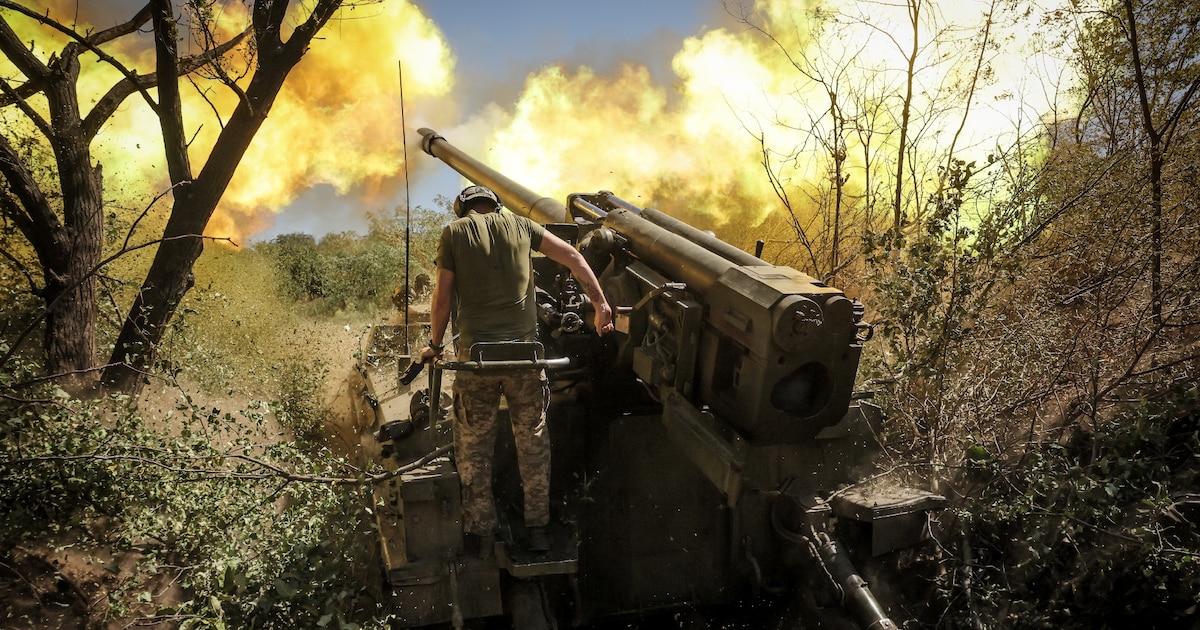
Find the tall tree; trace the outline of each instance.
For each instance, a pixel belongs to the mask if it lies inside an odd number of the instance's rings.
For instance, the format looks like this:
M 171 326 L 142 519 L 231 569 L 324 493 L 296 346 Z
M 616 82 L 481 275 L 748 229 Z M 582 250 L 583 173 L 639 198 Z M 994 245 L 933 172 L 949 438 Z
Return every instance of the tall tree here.
M 84 36 L 41 14 L 9 0 L 0 0 L 0 50 L 25 79 L 16 85 L 0 78 L 0 105 L 24 117 L 25 125 L 10 125 L 0 136 L 0 172 L 4 185 L 0 190 L 0 212 L 23 236 L 41 268 L 42 284 L 33 288 L 45 302 L 44 342 L 48 372 L 80 374 L 95 365 L 95 328 L 97 312 L 95 274 L 100 262 L 104 226 L 102 168 L 92 160 L 91 145 L 102 127 L 126 97 L 138 92 L 153 105 L 148 89 L 156 84 L 156 75 L 138 75 L 104 52 L 102 46 L 133 33 L 150 19 L 149 4 L 127 22 Z M 123 77 L 85 114 L 81 109 L 78 88 L 81 55 L 91 52 L 120 71 Z M 45 62 L 24 45 L 8 22 L 9 16 L 36 20 L 71 38 L 58 53 Z M 37 160 L 45 159 L 21 128 L 40 135 L 56 167 L 57 183 L 38 176 Z M 226 45 L 180 62 L 179 71 L 189 72 L 234 46 L 240 36 Z M 6 259 L 20 261 L 18 253 L 5 251 Z M 43 108 L 34 101 L 37 95 L 46 100 Z
M 1195 60 L 1197 15 L 1166 16 L 1163 23 L 1148 22 L 1145 26 L 1152 33 L 1148 41 L 1139 36 L 1139 21 L 1147 18 L 1133 0 L 1123 0 L 1124 21 L 1120 26 L 1129 48 L 1129 65 L 1138 102 L 1142 130 L 1147 142 L 1145 152 L 1148 164 L 1148 177 L 1150 189 L 1150 254 L 1151 310 L 1155 323 L 1161 325 L 1163 316 L 1163 204 L 1164 200 L 1163 179 L 1166 154 L 1170 150 L 1181 120 L 1187 114 L 1200 86 L 1200 65 Z M 1184 17 L 1181 23 L 1171 24 L 1171 17 Z M 1166 85 L 1159 83 L 1165 79 L 1170 82 Z M 1120 23 L 1121 17 L 1113 16 Z
M 106 30 L 81 32 L 50 15 L 10 0 L 0 0 L 0 52 L 21 74 L 20 80 L 0 79 L 0 105 L 8 116 L 25 121 L 0 131 L 0 213 L 16 227 L 34 254 L 31 264 L 41 268 L 42 281 L 36 292 L 45 302 L 44 342 L 48 373 L 85 375 L 96 366 L 96 272 L 101 266 L 104 220 L 102 168 L 92 157 L 92 142 L 129 95 L 141 94 L 159 120 L 174 203 L 150 270 L 125 321 L 102 380 L 112 389 L 133 393 L 180 300 L 193 283 L 192 266 L 203 250 L 203 232 L 240 161 L 266 117 L 286 77 L 303 56 L 316 35 L 342 5 L 342 0 L 317 0 L 292 10 L 290 0 L 254 0 L 245 31 L 222 41 L 217 38 L 216 12 L 208 2 L 186 2 L 205 47 L 199 55 L 180 56 L 177 7 L 171 0 L 152 0 L 129 20 Z M 189 127 L 182 116 L 180 80 L 206 66 L 238 96 L 238 105 L 225 123 L 198 174 L 193 171 L 188 152 Z M 125 66 L 105 50 L 116 40 L 137 35 L 148 24 L 152 24 L 156 71 L 143 74 Z M 81 55 L 92 53 L 122 76 L 86 113 L 80 102 Z M 30 19 L 68 39 L 66 46 L 44 60 L 22 41 L 9 22 Z M 17 130 L 30 128 L 52 152 L 57 183 L 36 177 L 35 156 Z M 252 55 L 253 70 L 248 80 L 240 80 L 225 70 L 224 57 L 238 46 Z M 5 258 L 21 264 L 20 252 L 5 251 Z
M 1200 156 L 1200 100 L 1200 7 L 1189 1 L 1138 2 L 1134 0 L 1105 0 L 1076 6 L 1078 49 L 1072 63 L 1079 77 L 1077 118 L 1057 125 L 1048 154 L 1048 173 L 1039 195 L 1049 206 L 1037 215 L 1038 255 L 1031 274 L 1055 300 L 1069 338 L 1088 341 L 1069 345 L 1057 359 L 1074 390 L 1060 424 L 1101 423 L 1114 405 L 1129 398 L 1151 398 L 1181 382 L 1193 382 L 1199 363 L 1195 341 L 1200 331 L 1200 305 L 1193 298 L 1200 288 L 1196 251 L 1200 220 L 1194 209 L 1200 201 L 1194 167 Z
M 284 80 L 304 55 L 314 37 L 342 4 L 342 0 L 317 0 L 306 20 L 294 29 L 288 41 L 283 40 L 283 22 L 289 7 L 288 0 L 255 0 L 251 24 L 253 48 L 256 53 L 255 70 L 244 92 L 229 78 L 228 85 L 239 92 L 239 104 L 223 128 L 200 174 L 194 175 L 187 155 L 186 132 L 180 108 L 177 72 L 168 75 L 176 78 L 163 82 L 159 90 L 163 105 L 160 119 L 175 202 L 155 258 L 123 326 L 103 379 L 107 387 L 122 391 L 136 390 L 140 372 L 150 365 L 154 350 L 180 301 L 193 284 L 192 266 L 203 250 L 203 232 L 245 152 L 267 116 Z M 178 66 L 175 25 L 169 0 L 152 0 L 158 71 L 163 77 Z
M 908 146 L 914 95 L 914 86 L 917 70 L 917 60 L 921 51 L 921 36 L 923 0 L 907 0 L 906 7 L 911 29 L 912 42 L 909 50 L 904 50 L 900 43 L 896 42 L 897 48 L 902 51 L 907 65 L 905 75 L 905 90 L 901 105 L 901 114 L 898 128 L 899 138 L 896 156 L 895 191 L 893 198 L 893 230 L 896 236 L 900 235 L 904 224 L 903 187 L 905 168 L 904 163 Z

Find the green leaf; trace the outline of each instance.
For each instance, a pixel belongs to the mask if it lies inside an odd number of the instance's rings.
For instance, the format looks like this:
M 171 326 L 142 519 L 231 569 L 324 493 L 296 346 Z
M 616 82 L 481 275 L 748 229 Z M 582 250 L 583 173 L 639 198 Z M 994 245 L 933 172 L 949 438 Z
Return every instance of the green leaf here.
M 979 445 L 973 445 L 966 450 L 967 458 L 973 461 L 980 462 L 987 461 L 991 459 L 990 455 L 986 449 Z
M 292 598 L 298 593 L 298 589 L 283 579 L 275 579 L 274 584 L 275 589 L 283 598 Z

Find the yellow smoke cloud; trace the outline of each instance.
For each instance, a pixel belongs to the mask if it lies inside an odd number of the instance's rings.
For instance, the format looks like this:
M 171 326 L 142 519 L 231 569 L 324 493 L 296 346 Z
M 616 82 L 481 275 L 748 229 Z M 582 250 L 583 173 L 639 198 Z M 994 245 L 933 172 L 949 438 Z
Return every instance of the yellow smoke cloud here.
M 706 213 L 719 222 L 729 215 L 722 207 L 729 196 L 754 197 L 765 201 L 770 191 L 769 181 L 752 167 L 758 163 L 753 145 L 739 124 L 737 106 L 721 96 L 734 90 L 722 78 L 733 76 L 746 88 L 771 77 L 770 71 L 747 57 L 730 55 L 720 48 L 731 43 L 727 33 L 712 32 L 701 41 L 690 42 L 675 60 L 676 71 L 684 81 L 681 95 L 671 94 L 653 82 L 646 67 L 626 64 L 612 77 L 602 77 L 586 66 L 571 72 L 560 66 L 550 67 L 530 76 L 510 122 L 494 134 L 495 166 L 511 178 L 543 193 L 558 196 L 570 192 L 608 189 L 638 205 L 660 204 L 665 209 L 688 209 Z M 769 210 L 763 203 L 750 214 L 757 216 Z
M 398 61 L 403 63 L 406 115 L 411 128 L 415 117 L 433 124 L 450 121 L 457 112 L 447 97 L 453 86 L 453 57 L 439 29 L 410 2 L 393 0 L 383 3 L 345 8 L 331 20 L 293 71 L 237 171 L 206 232 L 238 241 L 264 227 L 270 213 L 280 211 L 313 185 L 330 183 L 340 194 L 354 191 L 370 204 L 395 186 L 404 167 Z M 109 198 L 148 200 L 168 187 L 158 120 L 140 95 L 132 95 L 110 120 L 93 146 L 95 159 L 104 165 Z M 195 90 L 184 82 L 184 122 L 189 130 L 193 173 L 199 173 L 223 125 L 238 103 L 234 91 L 198 73 Z M 104 47 L 129 68 L 144 74 L 155 70 L 151 36 L 140 34 L 120 39 Z M 81 104 L 85 110 L 121 77 L 117 71 L 85 57 L 80 79 Z M 8 16 L 24 40 L 38 42 L 36 52 L 45 60 L 67 40 L 23 17 Z M 244 3 L 231 2 L 219 7 L 221 38 L 231 37 L 249 23 Z M 76 17 L 76 0 L 39 1 L 38 9 L 70 25 Z M 105 28 L 133 16 L 121 16 L 80 17 L 79 32 Z M 285 23 L 295 25 L 307 18 L 303 3 L 296 3 Z M 181 54 L 200 52 L 193 39 Z M 7 77 L 16 69 L 4 68 Z
M 398 60 L 402 60 L 409 123 L 415 118 L 448 120 L 455 113 L 444 98 L 453 86 L 451 71 L 454 62 L 436 26 L 409 3 L 389 2 L 355 9 L 360 14 L 331 23 L 287 81 L 277 103 L 242 165 L 221 206 L 246 209 L 259 208 L 279 209 L 315 183 L 328 183 L 342 195 L 358 187 L 375 196 L 395 185 L 404 161 Z
M 671 63 L 679 81 L 671 91 L 652 82 L 645 68 L 625 65 L 614 76 L 602 77 L 589 68 L 550 67 L 530 75 L 510 121 L 491 136 L 486 156 L 498 169 L 536 191 L 550 196 L 609 189 L 637 205 L 653 205 L 708 228 L 732 223 L 739 230 L 762 222 L 782 207 L 762 165 L 765 149 L 794 204 L 811 206 L 831 188 L 830 127 L 830 89 L 835 92 L 847 115 L 867 114 L 862 105 L 875 104 L 872 152 L 883 149 L 886 159 L 875 156 L 873 185 L 889 175 L 883 165 L 893 166 L 905 64 L 901 53 L 911 48 L 913 33 L 903 6 L 839 4 L 836 8 L 858 18 L 853 27 L 822 33 L 811 30 L 808 18 L 816 3 L 787 0 L 759 0 L 752 19 L 775 37 L 775 42 L 749 28 L 714 29 L 687 39 Z M 987 6 L 981 3 L 923 3 L 927 10 L 918 35 L 923 43 L 910 146 L 918 145 L 925 159 L 944 154 L 964 110 L 955 96 L 976 62 L 969 49 Z M 981 83 L 966 133 L 956 147 L 965 158 L 982 160 L 1003 131 L 1010 131 L 1028 103 L 998 97 L 1007 87 Z M 1027 23 L 994 28 L 992 46 L 1004 41 L 1009 49 L 988 55 L 991 69 L 1019 67 L 1028 52 L 1014 47 Z M 849 195 L 862 195 L 867 160 L 855 134 L 845 133 Z M 826 80 L 825 86 L 800 72 L 792 62 L 814 61 L 805 68 Z M 943 43 L 934 47 L 935 32 Z
M 571 72 L 558 65 L 530 75 L 510 123 L 493 134 L 491 151 L 498 169 L 543 194 L 558 196 L 571 192 L 609 189 L 637 205 L 658 207 L 708 228 L 732 221 L 759 223 L 778 206 L 771 184 L 762 167 L 762 148 L 756 137 L 766 131 L 775 144 L 797 146 L 799 131 L 779 128 L 774 123 L 790 109 L 810 104 L 794 69 L 772 44 L 743 32 L 716 29 L 686 40 L 671 64 L 680 81 L 671 92 L 653 83 L 646 68 L 626 64 L 614 77 L 601 77 L 585 66 Z M 815 179 L 816 160 L 796 163 L 789 177 Z
M 137 172 L 138 176 L 126 178 L 125 185 L 143 179 L 160 179 L 153 169 L 154 158 L 161 160 L 162 144 L 158 124 L 140 94 L 135 93 L 127 98 L 121 109 L 104 127 L 93 147 L 93 155 L 105 168 L 106 177 L 115 172 Z M 132 17 L 132 12 L 128 15 L 98 19 L 86 13 L 87 5 L 71 0 L 36 0 L 23 2 L 29 7 L 85 34 L 109 28 Z M 81 67 L 77 87 L 82 115 L 86 116 L 91 107 L 115 84 L 122 79 L 121 73 L 108 63 L 100 62 L 92 53 L 84 52 L 79 59 Z M 33 54 L 46 63 L 71 40 L 65 35 L 14 11 L 5 11 L 5 18 L 21 40 L 28 43 Z M 145 74 L 154 72 L 154 50 L 147 46 L 148 37 L 139 41 L 138 36 L 128 36 L 105 44 L 103 50 L 129 70 Z M 14 85 L 25 81 L 20 72 L 5 59 L 0 59 L 0 73 Z M 48 110 L 44 96 L 36 95 L 27 102 L 44 119 L 48 119 Z M 8 122 L 15 123 L 20 119 L 13 115 Z
M 712 29 L 685 40 L 671 62 L 678 79 L 672 86 L 656 84 L 645 67 L 628 63 L 608 77 L 586 67 L 549 66 L 528 76 L 520 99 L 508 113 L 492 106 L 461 129 L 491 128 L 481 156 L 512 178 L 541 193 L 561 198 L 565 193 L 609 189 L 638 205 L 659 207 L 704 227 L 753 225 L 778 212 L 780 204 L 762 165 L 765 149 L 796 203 L 816 198 L 830 187 L 828 151 L 816 140 L 829 138 L 827 89 L 800 74 L 787 57 L 823 59 L 822 72 L 849 101 L 849 91 L 873 92 L 878 104 L 873 149 L 886 152 L 893 143 L 903 65 L 900 55 L 911 35 L 903 7 L 842 3 L 836 6 L 847 14 L 863 13 L 857 27 L 818 37 L 809 32 L 809 3 L 787 0 L 758 0 L 753 18 L 780 39 L 775 43 L 746 28 Z M 267 219 L 316 184 L 328 184 L 341 194 L 354 193 L 366 204 L 376 203 L 401 182 L 404 168 L 397 60 L 402 60 L 408 126 L 451 127 L 459 117 L 452 98 L 454 59 L 439 29 L 410 2 L 391 0 L 343 10 L 325 29 L 288 80 L 210 224 L 208 234 L 239 239 L 264 227 Z M 106 126 L 94 149 L 114 196 L 148 199 L 166 189 L 159 124 L 141 97 L 135 94 Z M 227 118 L 237 97 L 219 83 L 198 77 L 199 91 L 185 87 L 185 120 L 192 134 L 193 169 L 199 170 L 220 128 L 214 108 Z M 929 50 L 922 63 L 917 110 L 928 109 L 930 96 L 958 81 L 974 62 L 964 44 L 957 50 Z M 996 130 L 1023 115 L 1021 98 L 1000 99 L 1008 84 L 985 86 L 972 113 L 972 130 Z M 949 23 L 977 24 L 983 3 L 925 4 L 930 18 L 920 34 L 924 42 Z M 139 73 L 153 71 L 153 54 L 147 34 L 119 40 L 113 54 Z M 114 70 L 88 59 L 81 80 L 85 108 L 120 77 Z M 958 119 L 951 114 L 938 121 L 923 119 L 920 140 L 928 156 L 946 146 Z M 25 41 L 34 41 L 44 59 L 66 41 L 23 18 L 9 18 Z M 992 75 L 1002 82 L 1024 74 L 1013 50 L 990 57 Z M 849 137 L 847 163 L 853 188 L 867 181 L 861 148 Z M 243 2 L 228 2 L 221 17 L 228 35 L 247 24 Z M 75 14 L 76 0 L 35 2 L 60 20 Z M 101 29 L 128 17 L 93 19 Z M 303 20 L 303 3 L 298 3 L 288 25 Z M 1028 23 L 1008 25 L 1009 35 L 1028 28 Z M 977 150 L 979 139 L 959 143 Z

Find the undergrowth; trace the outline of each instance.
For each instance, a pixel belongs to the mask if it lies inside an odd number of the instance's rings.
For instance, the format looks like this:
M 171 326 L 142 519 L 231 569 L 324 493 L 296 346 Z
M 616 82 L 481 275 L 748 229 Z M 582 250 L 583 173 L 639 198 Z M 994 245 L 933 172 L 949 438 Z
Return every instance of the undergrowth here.
M 354 477 L 358 470 L 325 449 L 279 437 L 268 420 L 268 406 L 256 403 L 234 413 L 202 406 L 183 395 L 167 426 L 149 426 L 126 401 L 114 399 L 88 405 L 49 389 L 41 399 L 0 401 L 0 412 L 7 419 L 0 442 L 0 501 L 9 508 L 0 517 L 1 551 L 71 546 L 135 559 L 131 569 L 110 569 L 121 577 L 91 614 L 107 621 L 125 619 L 175 621 L 183 628 L 282 628 L 315 627 L 356 628 L 384 617 L 370 586 L 376 572 L 363 576 L 357 568 L 374 565 L 373 547 L 359 539 L 362 523 L 370 523 L 368 489 L 357 484 L 337 485 L 316 478 Z M 163 598 L 164 583 L 178 588 L 175 595 Z
M 339 628 L 386 627 L 388 617 L 379 602 L 378 546 L 370 532 L 369 486 L 352 481 L 364 473 L 322 439 L 334 415 L 327 398 L 330 378 L 350 369 L 359 329 L 381 314 L 376 308 L 316 313 L 299 307 L 278 289 L 278 273 L 270 258 L 254 251 L 210 247 L 195 268 L 196 286 L 184 299 L 159 350 L 155 373 L 146 389 L 155 404 L 114 398 L 91 402 L 76 400 L 50 385 L 12 388 L 39 375 L 36 359 L 15 357 L 0 372 L 0 504 L 0 556 L 6 567 L 0 574 L 3 626 L 40 628 L 57 614 L 71 614 L 87 627 L 168 622 L 182 628 Z M 56 614 L 40 575 L 80 596 L 61 599 L 69 610 Z M 21 596 L 41 603 L 40 610 L 14 604 Z
M 939 627 L 1100 628 L 1164 628 L 1195 627 L 1200 621 L 1200 495 L 1200 390 L 1193 387 L 1175 391 L 1163 400 L 1132 407 L 1091 434 L 1080 433 L 1065 443 L 1038 443 L 1009 460 L 977 447 L 970 452 L 971 478 L 977 489 L 952 515 L 944 543 L 955 555 L 939 582 L 945 611 Z

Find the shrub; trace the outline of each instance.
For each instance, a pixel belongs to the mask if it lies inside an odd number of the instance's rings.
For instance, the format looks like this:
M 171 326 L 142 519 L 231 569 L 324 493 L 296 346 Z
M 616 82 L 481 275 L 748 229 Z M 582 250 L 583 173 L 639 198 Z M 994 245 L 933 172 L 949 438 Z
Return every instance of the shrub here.
M 1036 444 L 1022 457 L 1011 462 L 992 458 L 981 445 L 969 453 L 979 490 L 955 515 L 952 544 L 962 562 L 940 580 L 951 627 L 962 627 L 986 618 L 1007 627 L 1103 628 L 1108 627 L 1190 627 L 1200 621 L 1200 537 L 1194 491 L 1200 481 L 1200 389 L 1176 390 L 1166 401 L 1133 407 L 1089 436 L 1083 434 L 1066 444 Z
M 106 553 L 130 553 L 138 559 L 133 569 L 111 568 L 120 578 L 108 592 L 97 594 L 108 604 L 89 611 L 93 619 L 172 618 L 185 628 L 218 627 L 294 628 L 299 627 L 355 627 L 382 615 L 368 580 L 378 578 L 377 571 L 363 575 L 355 568 L 372 566 L 371 546 L 358 539 L 362 523 L 371 523 L 367 489 L 358 485 L 340 486 L 312 479 L 353 475 L 346 462 L 323 449 L 278 439 L 259 403 L 234 413 L 197 405 L 186 395 L 164 426 L 150 426 L 120 399 L 91 404 L 69 399 L 59 391 L 47 390 L 36 398 L 0 400 L 0 411 L 7 419 L 0 442 L 0 500 L 8 507 L 0 517 L 0 548 L 52 548 L 64 544 L 95 550 L 97 558 Z M 151 585 L 163 573 L 174 577 L 184 590 L 176 601 L 161 601 Z M 94 527 L 100 518 L 108 525 Z
M 371 215 L 368 234 L 363 236 L 353 232 L 330 233 L 318 240 L 307 234 L 285 234 L 255 248 L 273 259 L 279 274 L 279 282 L 282 292 L 292 299 L 309 304 L 316 313 L 329 313 L 351 309 L 366 310 L 388 308 L 394 288 L 405 286 L 406 266 L 413 276 L 432 273 L 437 240 L 443 226 L 452 216 L 446 213 L 417 207 L 410 217 Z M 406 257 L 406 247 L 410 247 L 410 255 Z

